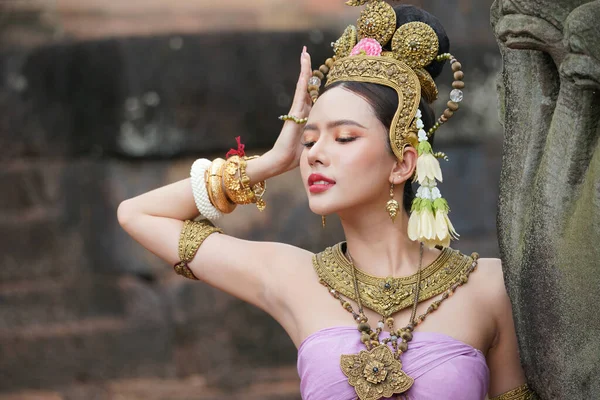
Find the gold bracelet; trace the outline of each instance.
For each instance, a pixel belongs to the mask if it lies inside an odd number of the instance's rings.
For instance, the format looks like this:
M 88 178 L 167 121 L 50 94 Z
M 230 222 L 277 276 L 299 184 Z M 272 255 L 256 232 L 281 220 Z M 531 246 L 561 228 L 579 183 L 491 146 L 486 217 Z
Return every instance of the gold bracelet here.
M 216 209 L 225 214 L 233 212 L 238 205 L 229 200 L 224 191 L 222 184 L 223 167 L 224 169 L 226 162 L 223 158 L 217 158 L 212 163 L 209 169 L 206 170 L 205 175 L 205 180 L 208 194 L 210 201 Z
M 279 119 L 283 121 L 289 121 L 289 120 L 293 121 L 297 124 L 301 125 L 306 123 L 308 120 L 308 118 L 299 118 L 295 116 L 285 114 L 287 115 L 283 115 L 279 116 Z
M 526 383 L 516 388 L 491 399 L 489 400 L 533 400 L 538 399 L 534 392 L 530 390 Z
M 258 209 L 261 211 L 265 210 L 266 204 L 263 198 L 266 191 L 266 181 L 259 182 L 250 187 L 250 179 L 246 173 L 247 161 L 257 158 L 257 156 L 247 157 L 232 156 L 227 161 L 223 171 L 223 183 L 227 197 L 233 202 L 237 204 L 247 204 L 256 203 Z
M 253 202 L 254 198 L 254 193 L 248 188 L 243 186 L 242 180 L 240 179 L 241 173 L 241 165 L 246 163 L 246 161 L 238 156 L 232 156 L 227 161 L 223 173 L 223 182 L 226 194 L 231 201 L 237 204 L 249 204 Z
M 174 269 L 177 274 L 193 280 L 199 280 L 194 274 L 189 267 L 188 264 L 195 256 L 200 246 L 208 236 L 216 232 L 223 233 L 223 231 L 215 226 L 208 220 L 197 221 L 185 220 L 180 234 L 178 248 L 178 255 L 181 261 L 174 265 Z
M 263 198 L 263 197 L 266 192 L 266 181 L 263 181 L 258 183 L 253 186 L 252 190 L 255 196 L 255 202 L 257 207 L 260 212 L 264 211 L 266 207 L 266 203 Z
M 250 189 L 252 193 L 252 203 L 256 203 L 258 210 L 262 212 L 266 208 L 266 204 L 263 198 L 266 191 L 266 181 L 261 181 L 252 186 Z M 249 187 L 250 179 L 246 173 L 247 161 L 258 158 L 258 156 L 254 156 L 250 157 L 244 157 L 243 160 L 245 162 L 239 164 L 239 176 L 243 187 L 247 188 Z
M 266 204 L 263 197 L 267 189 L 267 182 L 263 181 L 256 183 L 250 188 L 250 178 L 246 173 L 247 162 L 259 157 L 258 156 L 246 157 L 233 156 L 228 159 L 223 170 L 223 185 L 225 188 L 225 193 L 232 202 L 238 204 L 247 204 L 256 203 L 256 207 L 261 211 L 264 211 Z

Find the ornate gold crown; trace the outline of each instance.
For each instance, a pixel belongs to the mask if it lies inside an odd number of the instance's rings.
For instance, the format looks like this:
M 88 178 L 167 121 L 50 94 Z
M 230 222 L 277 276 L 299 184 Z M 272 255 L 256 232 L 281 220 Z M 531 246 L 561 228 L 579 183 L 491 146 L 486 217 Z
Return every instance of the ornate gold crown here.
M 316 70 L 309 81 L 308 90 L 313 101 L 317 100 L 322 81 L 326 79 L 325 87 L 338 82 L 359 82 L 380 84 L 394 89 L 398 95 L 399 105 L 391 124 L 389 133 L 392 150 L 399 161 L 403 160 L 403 149 L 409 145 L 417 148 L 419 155 L 415 178 L 421 185 L 414 200 L 409 224 L 409 237 L 413 240 L 419 240 L 431 246 L 436 245 L 448 246 L 450 239 L 457 236 L 447 216 L 449 209 L 447 202 L 441 196 L 436 181 L 442 181 L 442 175 L 437 158 L 448 158 L 442 153 L 434 153 L 428 140 L 438 128 L 453 116 L 463 98 L 464 78 L 461 64 L 449 53 L 439 54 L 439 42 L 437 34 L 431 26 L 422 22 L 409 22 L 397 28 L 396 13 L 392 6 L 382 0 L 349 0 L 346 4 L 353 6 L 365 6 L 355 26 L 348 26 L 341 37 L 332 44 L 334 55 Z M 425 132 L 419 105 L 422 97 L 430 104 L 438 98 L 438 89 L 432 77 L 425 68 L 434 61 L 440 62 L 450 60 L 455 81 L 446 110 L 429 130 Z
M 435 61 L 441 62 L 453 57 L 449 54 L 438 55 L 439 49 L 438 36 L 428 24 L 421 22 L 410 22 L 396 28 L 396 13 L 391 5 L 382 0 L 350 0 L 346 4 L 353 6 L 366 5 L 359 18 L 356 26 L 348 26 L 340 38 L 332 44 L 334 56 L 326 61 L 318 70 L 313 71 L 313 77 L 309 83 L 309 91 L 314 102 L 318 97 L 321 83 L 327 76 L 326 87 L 337 81 L 354 81 L 380 84 L 393 88 L 398 93 L 399 107 L 390 127 L 390 138 L 395 155 L 399 160 L 403 159 L 402 153 L 406 145 L 418 146 L 417 130 L 413 123 L 415 114 L 422 96 L 429 104 L 438 99 L 438 89 L 433 79 L 425 67 Z M 449 108 L 430 131 L 430 135 L 458 109 L 458 99 L 454 104 L 449 104 Z M 391 47 L 391 51 L 383 51 L 384 46 Z

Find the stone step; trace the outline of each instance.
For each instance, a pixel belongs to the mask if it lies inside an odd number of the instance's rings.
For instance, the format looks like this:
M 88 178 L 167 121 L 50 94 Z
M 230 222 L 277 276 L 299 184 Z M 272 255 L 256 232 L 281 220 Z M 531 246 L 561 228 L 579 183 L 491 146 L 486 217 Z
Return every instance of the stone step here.
M 36 280 L 28 282 L 0 284 L 0 331 L 10 328 L 17 328 L 36 325 L 55 324 L 93 317 L 122 317 L 126 313 L 125 309 L 123 288 L 119 286 L 116 280 L 90 276 L 86 278 L 71 279 L 66 281 Z
M 252 375 L 252 383 L 233 392 L 210 386 L 203 375 L 193 375 L 183 378 L 150 378 L 120 379 L 111 381 L 69 385 L 52 391 L 18 391 L 4 394 L 0 394 L 0 400 L 65 400 L 80 399 L 119 400 L 123 399 L 132 400 L 218 400 L 225 398 L 242 398 L 248 400 L 300 400 L 299 387 L 299 380 L 295 366 L 291 365 L 286 367 L 274 368 L 259 368 L 255 369 L 247 367 L 236 372 L 245 375 Z
M 166 376 L 172 353 L 171 337 L 172 333 L 165 320 L 161 323 L 149 320 L 142 324 L 121 318 L 91 318 L 74 322 L 0 330 L 0 387 L 2 391 L 26 389 L 52 388 L 77 382 L 102 381 L 118 378 L 155 376 L 160 377 Z
M 184 379 L 143 379 L 118 381 L 108 383 L 107 387 L 112 399 L 122 398 L 127 399 L 162 400 L 220 400 L 226 398 L 242 398 L 246 400 L 300 400 L 299 387 L 299 380 L 295 365 L 277 368 L 254 368 L 247 366 L 232 374 L 231 379 L 239 375 L 249 375 L 251 384 L 239 388 L 233 391 L 220 389 L 207 384 L 206 378 L 200 375 L 193 375 Z
M 38 391 L 29 390 L 25 391 L 21 391 L 5 394 L 0 394 L 0 400 L 65 400 L 65 398 L 59 393 L 55 391 Z

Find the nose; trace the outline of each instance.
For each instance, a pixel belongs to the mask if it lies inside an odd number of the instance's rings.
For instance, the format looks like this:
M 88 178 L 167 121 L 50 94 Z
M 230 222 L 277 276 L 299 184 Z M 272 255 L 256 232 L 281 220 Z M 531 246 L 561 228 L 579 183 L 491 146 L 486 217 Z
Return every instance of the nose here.
M 318 164 L 325 165 L 328 163 L 327 150 L 328 145 L 325 137 L 321 136 L 308 150 L 307 159 L 309 165 L 312 166 Z

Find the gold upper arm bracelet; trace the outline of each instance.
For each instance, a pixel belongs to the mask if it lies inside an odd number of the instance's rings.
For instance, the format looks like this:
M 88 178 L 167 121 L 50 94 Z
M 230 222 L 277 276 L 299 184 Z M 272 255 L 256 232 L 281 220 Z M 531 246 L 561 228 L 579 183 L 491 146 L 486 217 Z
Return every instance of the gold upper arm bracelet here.
M 538 399 L 537 395 L 532 391 L 529 388 L 527 384 L 524 384 L 514 389 L 504 393 L 496 397 L 489 399 L 492 400 L 534 400 Z
M 188 264 L 195 256 L 200 246 L 208 236 L 216 232 L 223 233 L 223 231 L 215 226 L 208 220 L 196 221 L 186 220 L 181 231 L 179 239 L 178 252 L 180 261 L 173 266 L 176 273 L 192 280 L 199 280 L 194 274 L 189 267 Z

